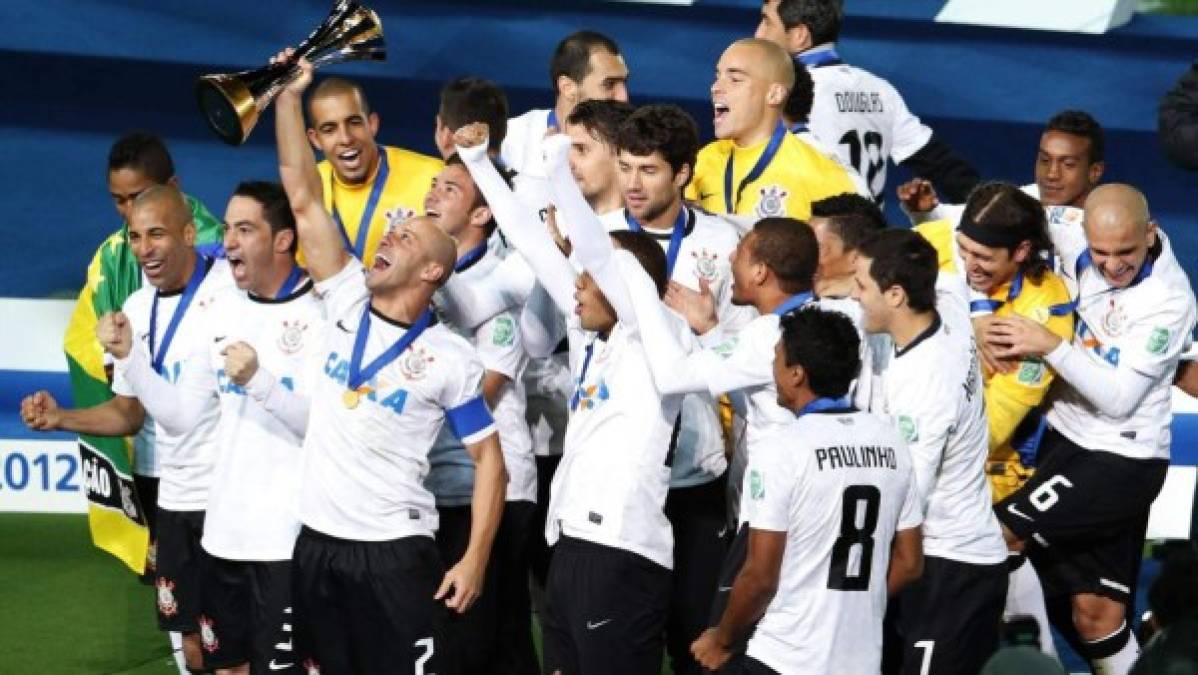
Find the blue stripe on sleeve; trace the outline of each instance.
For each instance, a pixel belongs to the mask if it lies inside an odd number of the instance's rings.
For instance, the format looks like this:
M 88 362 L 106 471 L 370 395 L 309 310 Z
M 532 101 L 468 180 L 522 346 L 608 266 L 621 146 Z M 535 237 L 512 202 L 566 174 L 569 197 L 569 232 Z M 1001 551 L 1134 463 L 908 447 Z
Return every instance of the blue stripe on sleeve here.
M 452 430 L 459 439 L 465 439 L 493 425 L 493 419 L 482 396 L 480 395 L 454 408 L 446 410 L 446 418 Z

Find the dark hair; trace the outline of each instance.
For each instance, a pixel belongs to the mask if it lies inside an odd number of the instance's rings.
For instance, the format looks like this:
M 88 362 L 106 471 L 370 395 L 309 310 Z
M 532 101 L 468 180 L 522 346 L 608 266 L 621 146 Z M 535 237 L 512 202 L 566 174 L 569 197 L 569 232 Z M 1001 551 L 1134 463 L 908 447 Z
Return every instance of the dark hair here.
M 363 115 L 370 116 L 371 110 L 366 94 L 359 83 L 344 78 L 333 76 L 322 80 L 313 88 L 308 96 L 308 102 L 307 109 L 309 125 L 314 125 L 314 120 L 312 120 L 311 109 L 312 104 L 315 100 L 343 94 L 356 94 L 361 103 Z
M 595 99 L 588 99 L 577 104 L 567 118 L 566 123 L 572 125 L 580 125 L 602 142 L 612 148 L 617 148 L 618 136 L 621 126 L 636 109 L 631 104 L 615 100 Z
M 801 24 L 806 26 L 811 34 L 812 45 L 817 45 L 834 41 L 838 39 L 843 19 L 842 0 L 778 0 L 777 11 L 783 25 L 788 30 Z
M 165 184 L 176 174 L 172 159 L 162 139 L 153 133 L 142 131 L 134 131 L 125 134 L 115 141 L 109 152 L 107 169 L 109 173 L 122 169 L 128 169 L 139 171 L 156 184 Z
M 860 255 L 871 260 L 870 275 L 882 291 L 897 285 L 906 293 L 908 306 L 912 311 L 924 313 L 934 310 L 936 299 L 935 285 L 938 274 L 938 257 L 935 248 L 920 235 L 911 230 L 888 229 L 878 233 L 864 241 L 859 248 Z
M 806 222 L 786 217 L 767 217 L 757 222 L 748 236 L 753 237 L 749 243 L 750 251 L 755 261 L 765 264 L 778 280 L 780 288 L 785 292 L 793 294 L 808 291 L 812 288 L 819 258 L 818 243 L 812 230 Z
M 1065 110 L 1054 115 L 1046 125 L 1045 132 L 1054 131 L 1085 138 L 1090 141 L 1089 150 L 1089 160 L 1092 164 L 1104 161 L 1104 132 L 1099 123 L 1089 114 L 1083 111 L 1075 110 Z
M 1198 616 L 1198 556 L 1191 550 L 1174 554 L 1166 560 L 1160 574 L 1149 589 L 1147 594 L 1148 604 L 1161 626 L 1165 627 L 1189 616 Z
M 979 244 L 1004 248 L 1012 255 L 1022 241 L 1029 241 L 1032 249 L 1029 256 L 1018 266 L 1022 273 L 1038 282 L 1050 267 L 1048 254 L 1053 249 L 1047 231 L 1045 212 L 1042 204 L 1013 185 L 1000 182 L 989 182 L 976 187 L 970 194 L 961 217 L 962 233 L 971 238 L 988 234 L 994 237 L 990 242 L 978 240 Z
M 506 135 L 509 108 L 506 96 L 501 88 L 491 81 L 471 75 L 450 80 L 441 88 L 438 114 L 443 125 L 453 131 L 469 123 L 480 122 L 487 124 L 489 131 L 488 149 L 494 151 L 499 149 Z
M 794 84 L 789 93 L 782 112 L 788 120 L 794 123 L 808 123 L 814 99 L 814 83 L 806 66 L 797 60 L 793 60 Z
M 660 297 L 664 297 L 668 283 L 667 261 L 666 256 L 658 242 L 643 232 L 621 230 L 609 233 L 618 247 L 631 253 L 637 260 L 654 283 Z
M 610 38 L 598 32 L 587 30 L 582 30 L 567 36 L 556 47 L 550 62 L 550 79 L 551 89 L 557 94 L 557 81 L 560 75 L 564 75 L 579 84 L 591 71 L 590 58 L 592 52 L 598 50 L 606 51 L 614 55 L 620 54 L 617 44 Z
M 693 119 L 677 105 L 668 104 L 643 106 L 632 113 L 619 129 L 616 147 L 621 151 L 626 151 L 633 155 L 642 157 L 660 153 L 676 175 L 686 165 L 690 166 L 692 177 L 700 145 L 697 126 Z
M 470 208 L 477 208 L 483 206 L 489 206 L 483 193 L 473 181 L 473 177 L 469 172 L 460 156 L 456 152 L 445 159 L 445 166 L 461 166 L 470 177 L 475 196 Z M 497 158 L 487 157 L 503 179 L 508 188 L 512 188 L 514 172 L 505 168 Z M 497 224 L 492 211 L 492 217 L 484 226 L 484 231 L 488 237 L 496 230 Z
M 298 247 L 298 236 L 295 217 L 290 205 L 285 191 L 279 183 L 266 181 L 242 181 L 235 189 L 233 195 L 250 198 L 258 202 L 262 209 L 264 219 L 270 227 L 272 237 L 283 230 L 290 230 L 293 234 L 291 253 L 295 253 Z
M 831 231 L 843 241 L 845 250 L 850 251 L 858 249 L 862 242 L 870 236 L 887 228 L 887 223 L 881 210 L 873 200 L 854 193 L 844 193 L 812 202 L 812 216 L 826 218 Z
M 861 367 L 859 335 L 851 320 L 841 312 L 825 310 L 814 306 L 808 306 L 781 317 L 783 351 L 786 366 L 801 366 L 806 374 L 809 387 L 817 396 L 836 398 L 845 396 L 854 380 L 858 377 Z

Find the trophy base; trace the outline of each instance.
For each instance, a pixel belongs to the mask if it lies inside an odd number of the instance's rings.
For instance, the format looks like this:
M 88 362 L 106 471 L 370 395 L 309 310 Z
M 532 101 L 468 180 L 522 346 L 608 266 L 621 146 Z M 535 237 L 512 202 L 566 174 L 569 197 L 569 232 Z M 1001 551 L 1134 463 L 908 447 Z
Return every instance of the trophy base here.
M 242 80 L 233 75 L 218 74 L 201 77 L 197 82 L 196 91 L 199 106 L 209 127 L 224 141 L 230 145 L 239 146 L 245 141 L 257 120 L 259 112 L 254 97 Z

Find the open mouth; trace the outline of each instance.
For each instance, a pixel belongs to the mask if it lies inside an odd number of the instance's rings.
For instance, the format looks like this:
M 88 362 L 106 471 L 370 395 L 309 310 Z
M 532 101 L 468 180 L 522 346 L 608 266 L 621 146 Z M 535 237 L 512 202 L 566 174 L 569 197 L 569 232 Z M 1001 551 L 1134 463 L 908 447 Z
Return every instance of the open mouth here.
M 232 254 L 226 254 L 226 259 L 232 273 L 239 276 L 245 272 L 245 262 L 239 256 Z
M 393 262 L 386 253 L 377 252 L 372 267 L 372 271 L 384 271 L 392 266 Z
M 357 168 L 360 166 L 361 154 L 361 150 L 346 150 L 337 154 L 337 157 L 343 165 L 344 165 L 348 168 Z
M 724 102 L 713 102 L 714 115 L 713 119 L 716 124 L 718 124 L 724 121 L 730 113 L 730 109 Z
M 154 260 L 152 261 L 147 261 L 143 262 L 143 270 L 147 276 L 155 276 L 161 272 L 164 264 L 162 260 Z

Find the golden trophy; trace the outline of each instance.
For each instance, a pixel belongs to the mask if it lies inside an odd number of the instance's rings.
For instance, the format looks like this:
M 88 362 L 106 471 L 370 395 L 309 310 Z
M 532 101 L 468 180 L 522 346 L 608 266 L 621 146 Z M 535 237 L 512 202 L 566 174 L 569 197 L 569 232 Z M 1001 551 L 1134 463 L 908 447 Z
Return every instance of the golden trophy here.
M 353 0 L 337 0 L 326 19 L 296 49 L 290 61 L 272 64 L 262 68 L 234 73 L 205 75 L 199 78 L 196 89 L 199 106 L 210 128 L 229 145 L 240 145 L 245 141 L 261 114 L 289 82 L 299 74 L 298 59 L 305 57 L 317 68 L 330 64 L 353 60 L 386 60 L 381 21 L 376 13 Z

